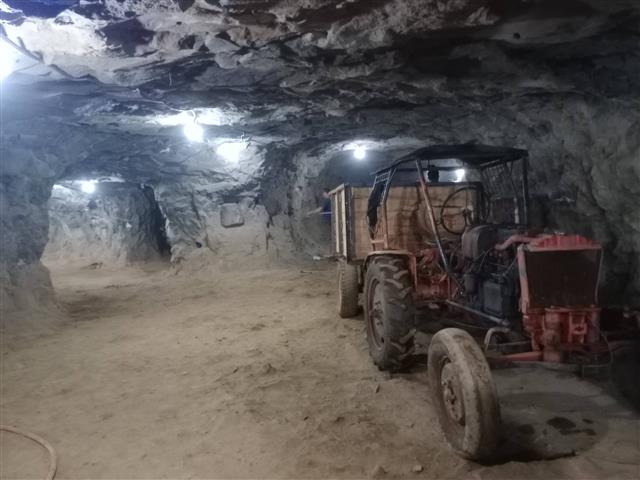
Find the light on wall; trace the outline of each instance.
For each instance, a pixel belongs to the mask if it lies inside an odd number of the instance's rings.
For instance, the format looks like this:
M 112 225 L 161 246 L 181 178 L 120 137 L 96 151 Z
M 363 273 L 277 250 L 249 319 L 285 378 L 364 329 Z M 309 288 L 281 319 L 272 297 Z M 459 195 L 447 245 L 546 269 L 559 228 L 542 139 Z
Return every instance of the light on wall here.
M 464 169 L 458 169 L 454 171 L 456 178 L 455 177 L 455 182 L 462 182 L 465 178 L 466 174 L 466 170 Z
M 354 150 L 354 158 L 358 160 L 364 160 L 366 157 L 366 149 L 365 147 L 361 145 L 357 145 Z
M 371 146 L 371 142 L 367 141 L 355 141 L 357 142 L 352 142 L 342 145 L 342 151 L 351 153 L 355 159 L 360 161 L 365 159 L 367 155 L 367 146 Z
M 203 142 L 204 138 L 204 132 L 203 128 L 199 125 L 195 119 L 193 121 L 185 124 L 183 131 L 188 140 L 195 142 Z
M 221 156 L 231 163 L 236 163 L 239 161 L 241 152 L 245 150 L 249 145 L 245 142 L 227 142 L 219 145 L 216 150 L 217 155 Z
M 84 193 L 90 194 L 95 192 L 96 186 L 96 181 L 94 180 L 91 180 L 87 181 L 80 181 L 80 185 L 81 189 Z

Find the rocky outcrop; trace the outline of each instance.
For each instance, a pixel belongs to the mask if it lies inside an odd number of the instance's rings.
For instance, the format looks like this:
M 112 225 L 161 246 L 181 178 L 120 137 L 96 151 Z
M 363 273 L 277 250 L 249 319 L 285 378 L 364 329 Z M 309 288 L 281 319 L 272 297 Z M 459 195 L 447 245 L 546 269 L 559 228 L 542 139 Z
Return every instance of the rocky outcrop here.
M 0 317 L 4 321 L 6 316 L 1 313 L 40 309 L 46 311 L 55 311 L 52 293 L 52 288 L 48 270 L 39 262 L 48 239 L 48 218 L 47 203 L 53 183 L 60 166 L 55 157 L 31 149 L 27 140 L 21 147 L 14 145 L 9 150 L 4 143 L 0 149 L 0 158 L 2 165 L 0 172 L 0 304 L 1 308 Z

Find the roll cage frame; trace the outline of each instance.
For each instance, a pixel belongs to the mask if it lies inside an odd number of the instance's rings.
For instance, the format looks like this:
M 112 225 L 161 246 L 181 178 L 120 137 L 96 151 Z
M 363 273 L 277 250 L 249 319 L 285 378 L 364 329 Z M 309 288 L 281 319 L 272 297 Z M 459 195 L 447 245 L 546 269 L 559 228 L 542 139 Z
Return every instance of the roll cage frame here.
M 454 171 L 462 167 L 438 165 L 437 160 L 459 160 L 464 167 L 479 171 L 482 177 L 483 172 L 493 167 L 504 167 L 504 173 L 508 174 L 513 195 L 516 200 L 518 213 L 517 220 L 518 225 L 527 227 L 529 223 L 528 150 L 476 144 L 458 144 L 456 145 L 433 145 L 416 150 L 400 158 L 387 167 L 375 172 L 375 180 L 367 203 L 367 217 L 374 254 L 381 251 L 390 252 L 386 204 L 389 192 L 396 173 L 401 172 L 413 171 L 417 173 L 421 195 L 427 208 L 428 221 L 433 232 L 435 241 L 443 267 L 449 276 L 453 276 L 442 241 L 429 192 L 429 187 L 425 177 L 425 170 Z M 512 175 L 513 170 L 506 167 L 521 159 L 521 190 L 519 193 Z M 382 204 L 382 223 L 383 233 L 382 238 L 374 239 L 378 220 L 378 209 Z M 415 167 L 407 167 L 412 162 Z
M 514 197 L 517 201 L 518 224 L 528 226 L 529 222 L 528 151 L 520 149 L 473 144 L 463 144 L 459 145 L 437 145 L 425 147 L 414 151 L 400 158 L 387 167 L 375 172 L 374 182 L 367 205 L 367 215 L 370 236 L 374 245 L 382 245 L 383 250 L 389 250 L 386 203 L 392 183 L 398 172 L 409 172 L 413 171 L 417 173 L 421 194 L 427 207 L 428 219 L 433 230 L 436 243 L 443 254 L 441 240 L 429 192 L 429 185 L 425 179 L 425 171 L 454 171 L 463 167 L 482 173 L 493 167 L 503 167 L 505 174 L 509 175 L 509 182 Z M 521 191 L 519 192 L 508 165 L 522 160 L 521 179 Z M 383 240 L 373 238 L 378 222 L 378 209 L 382 206 Z M 462 166 L 439 165 L 437 161 L 452 159 L 461 162 Z M 408 167 L 411 162 L 414 167 Z

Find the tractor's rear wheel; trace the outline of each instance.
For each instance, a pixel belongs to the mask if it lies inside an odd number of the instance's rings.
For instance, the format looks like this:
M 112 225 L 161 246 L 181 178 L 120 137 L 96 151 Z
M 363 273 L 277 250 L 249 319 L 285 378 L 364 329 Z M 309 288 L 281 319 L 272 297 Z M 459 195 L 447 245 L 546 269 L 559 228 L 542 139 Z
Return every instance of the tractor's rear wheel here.
M 410 272 L 401 258 L 386 256 L 381 256 L 373 259 L 367 269 L 365 279 L 364 297 L 365 318 L 368 344 L 370 354 L 375 364 L 382 370 L 399 370 L 405 367 L 414 349 L 415 319 L 414 320 L 413 285 Z
M 476 342 L 466 331 L 455 328 L 446 328 L 435 334 L 431 342 L 428 353 L 428 375 L 432 399 L 444 434 L 451 447 L 462 457 L 472 460 L 486 459 L 491 456 L 498 442 L 500 425 L 500 409 L 496 390 L 486 358 Z
M 338 262 L 338 313 L 343 318 L 348 318 L 356 316 L 359 310 L 358 300 L 359 290 L 359 276 L 358 267 L 347 263 L 348 262 L 342 260 Z

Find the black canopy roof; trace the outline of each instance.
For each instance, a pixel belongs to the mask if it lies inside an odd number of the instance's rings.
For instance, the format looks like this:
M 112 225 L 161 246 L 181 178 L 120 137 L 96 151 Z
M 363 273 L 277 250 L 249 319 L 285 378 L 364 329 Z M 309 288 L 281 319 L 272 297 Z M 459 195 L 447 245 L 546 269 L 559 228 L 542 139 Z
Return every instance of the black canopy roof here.
M 478 144 L 454 144 L 450 145 L 434 145 L 421 148 L 414 151 L 402 157 L 395 161 L 390 165 L 375 173 L 382 173 L 407 162 L 418 160 L 422 161 L 452 159 L 457 159 L 472 167 L 478 168 L 482 168 L 496 162 L 511 162 L 527 156 L 528 154 L 527 150 Z

